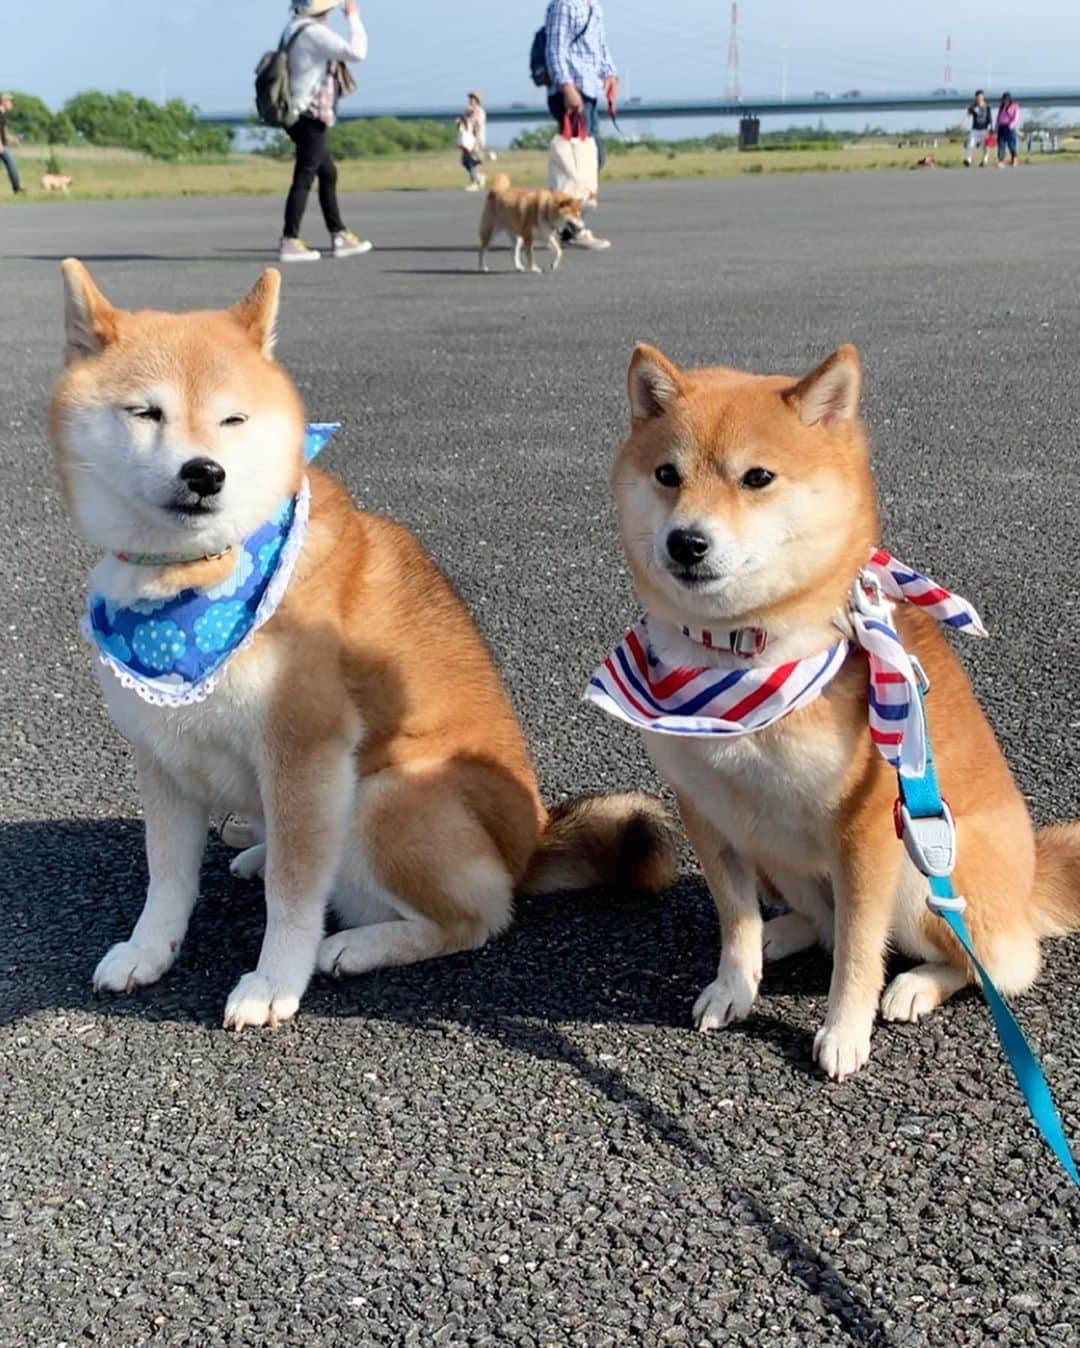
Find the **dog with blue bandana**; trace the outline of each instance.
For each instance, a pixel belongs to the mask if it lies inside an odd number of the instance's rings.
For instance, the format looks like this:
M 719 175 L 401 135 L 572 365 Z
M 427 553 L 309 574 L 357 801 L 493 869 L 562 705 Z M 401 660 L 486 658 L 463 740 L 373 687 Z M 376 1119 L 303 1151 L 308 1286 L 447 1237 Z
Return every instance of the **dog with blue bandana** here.
M 584 797 L 548 811 L 542 803 L 525 741 L 482 639 L 446 580 L 405 528 L 354 508 L 340 484 L 307 462 L 333 428 L 306 425 L 300 395 L 273 355 L 281 276 L 268 269 L 244 299 L 225 310 L 185 314 L 122 311 L 107 301 L 79 261 L 65 261 L 67 365 L 54 394 L 51 428 L 62 490 L 81 536 L 102 554 L 91 575 L 85 629 L 110 717 L 132 746 L 146 826 L 149 890 L 131 935 L 106 953 L 93 976 L 98 991 L 119 993 L 157 981 L 176 960 L 196 898 L 210 810 L 235 810 L 253 820 L 262 839 L 238 870 L 264 873 L 267 921 L 257 967 L 242 977 L 225 1004 L 225 1024 L 234 1029 L 275 1024 L 294 1016 L 313 972 L 356 974 L 476 947 L 508 926 L 515 894 L 609 884 L 638 889 L 662 889 L 674 875 L 675 853 L 663 810 L 645 796 Z M 338 929 L 325 934 L 328 911 Z

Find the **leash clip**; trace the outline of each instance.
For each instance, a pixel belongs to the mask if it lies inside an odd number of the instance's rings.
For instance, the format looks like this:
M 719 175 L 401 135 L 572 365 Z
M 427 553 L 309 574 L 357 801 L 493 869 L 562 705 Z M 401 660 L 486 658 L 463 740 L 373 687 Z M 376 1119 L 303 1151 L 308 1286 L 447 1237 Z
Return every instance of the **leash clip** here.
M 922 875 L 942 878 L 951 874 L 955 866 L 956 834 L 954 819 L 948 803 L 942 799 L 942 813 L 937 815 L 913 817 L 903 800 L 897 799 L 894 809 L 894 824 L 898 838 L 902 841 L 909 857 Z
M 863 569 L 852 586 L 851 599 L 853 608 L 863 616 L 883 620 L 891 625 L 890 616 L 892 607 L 877 576 L 871 570 Z

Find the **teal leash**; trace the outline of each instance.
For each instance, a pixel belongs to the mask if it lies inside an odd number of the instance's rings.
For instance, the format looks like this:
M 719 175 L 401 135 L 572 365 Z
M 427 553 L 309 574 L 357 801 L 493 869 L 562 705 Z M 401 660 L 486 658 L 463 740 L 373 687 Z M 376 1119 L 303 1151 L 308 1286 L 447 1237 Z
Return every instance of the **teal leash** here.
M 976 955 L 964 919 L 965 900 L 956 894 L 950 878 L 955 863 L 956 839 L 953 817 L 939 790 L 929 739 L 927 732 L 924 772 L 919 776 L 898 772 L 897 830 L 913 863 L 929 881 L 928 907 L 945 921 L 963 948 L 979 978 L 1001 1044 L 1022 1095 L 1038 1131 L 1074 1184 L 1080 1187 L 1080 1174 L 1068 1143 L 1064 1127 L 1041 1066 L 1016 1019 Z M 924 688 L 918 692 L 925 722 Z

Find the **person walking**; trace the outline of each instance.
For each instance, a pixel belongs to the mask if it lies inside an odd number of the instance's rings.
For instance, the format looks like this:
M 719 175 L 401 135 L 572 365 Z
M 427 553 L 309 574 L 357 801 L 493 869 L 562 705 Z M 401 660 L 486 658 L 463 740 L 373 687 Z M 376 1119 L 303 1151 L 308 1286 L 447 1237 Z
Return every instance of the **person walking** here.
M 599 134 L 598 101 L 602 94 L 609 104 L 614 103 L 618 88 L 618 78 L 607 44 L 603 14 L 599 0 L 550 0 L 546 19 L 546 67 L 550 82 L 547 106 L 560 129 L 566 114 L 583 119 L 588 135 L 596 139 L 599 167 L 603 168 L 606 157 L 603 141 Z M 595 251 L 610 248 L 610 241 L 596 236 L 588 229 L 575 231 L 569 227 L 562 233 L 562 243 Z
M 26 189 L 22 186 L 17 166 L 10 151 L 10 146 L 20 139 L 8 126 L 8 115 L 14 108 L 14 99 L 11 93 L 5 92 L 0 95 L 0 157 L 6 169 L 12 189 L 15 194 L 25 193 Z
M 983 90 L 979 89 L 975 91 L 973 103 L 968 107 L 966 115 L 969 125 L 964 162 L 965 166 L 971 166 L 977 149 L 981 148 L 982 152 L 979 167 L 985 167 L 988 161 L 990 132 L 993 124 L 993 115 Z
M 471 90 L 467 96 L 468 102 L 466 111 L 458 120 L 458 145 L 461 151 L 461 161 L 471 179 L 465 191 L 479 191 L 485 184 L 485 176 L 480 170 L 486 152 L 486 113 L 479 94 Z
M 996 130 L 998 169 L 1006 167 L 1006 156 L 1010 157 L 1008 167 L 1015 167 L 1018 161 L 1018 153 L 1020 106 L 1007 91 L 1002 97 L 997 114 Z
M 332 257 L 342 259 L 368 252 L 373 245 L 346 228 L 341 215 L 337 197 L 337 168 L 327 146 L 327 131 L 336 121 L 336 103 L 344 80 L 351 84 L 344 64 L 363 60 L 367 53 L 367 38 L 356 0 L 344 0 L 344 13 L 349 35 L 341 36 L 328 25 L 333 11 L 342 6 L 343 0 L 292 0 L 292 17 L 282 38 L 288 46 L 290 99 L 288 135 L 296 147 L 293 180 L 286 202 L 283 233 L 278 254 L 281 262 L 319 261 L 320 252 L 305 245 L 299 234 L 311 187 L 317 178 L 319 203 L 331 239 Z

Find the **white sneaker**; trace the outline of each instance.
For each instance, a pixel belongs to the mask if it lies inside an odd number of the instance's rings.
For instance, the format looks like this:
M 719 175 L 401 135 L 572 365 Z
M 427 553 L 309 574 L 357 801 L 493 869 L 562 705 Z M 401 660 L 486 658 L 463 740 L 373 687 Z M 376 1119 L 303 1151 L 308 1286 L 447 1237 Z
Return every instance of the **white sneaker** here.
M 279 248 L 279 261 L 283 263 L 317 261 L 322 256 L 320 252 L 307 246 L 300 238 L 291 238 L 281 237 Z
M 370 251 L 373 246 L 370 241 L 361 239 L 349 230 L 333 235 L 332 254 L 334 258 L 341 259 L 364 254 Z
M 589 228 L 581 230 L 565 241 L 568 246 L 577 247 L 594 251 L 602 251 L 611 247 L 610 240 L 598 237 Z
M 481 190 L 480 184 L 476 182 L 471 182 L 463 189 L 467 192 L 473 193 L 478 192 Z

